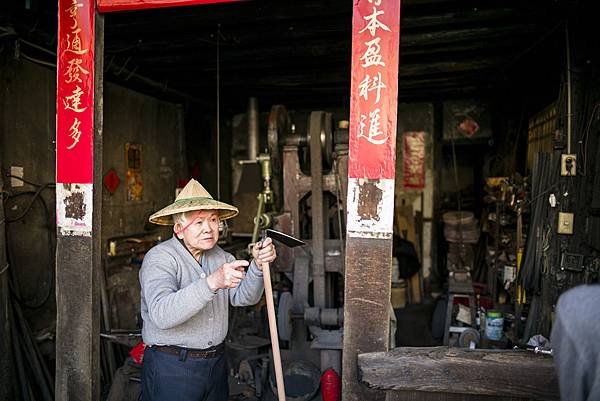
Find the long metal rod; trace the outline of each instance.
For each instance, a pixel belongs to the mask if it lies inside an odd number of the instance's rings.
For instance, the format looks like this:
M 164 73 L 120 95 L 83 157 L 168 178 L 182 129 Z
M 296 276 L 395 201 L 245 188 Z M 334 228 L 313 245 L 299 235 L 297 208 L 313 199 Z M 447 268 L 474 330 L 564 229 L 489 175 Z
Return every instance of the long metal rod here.
M 568 21 L 565 27 L 566 56 L 566 63 L 567 85 L 567 154 L 571 154 L 571 148 L 572 126 L 572 95 L 571 72 L 571 66 L 570 45 L 569 36 Z
M 248 160 L 256 161 L 259 153 L 259 118 L 258 103 L 258 99 L 254 97 L 250 97 L 249 99 L 247 115 L 248 125 Z
M 217 199 L 221 199 L 220 176 L 220 39 L 221 33 L 220 28 L 220 24 L 217 25 L 216 58 L 216 136 L 217 134 L 216 142 L 217 186 Z

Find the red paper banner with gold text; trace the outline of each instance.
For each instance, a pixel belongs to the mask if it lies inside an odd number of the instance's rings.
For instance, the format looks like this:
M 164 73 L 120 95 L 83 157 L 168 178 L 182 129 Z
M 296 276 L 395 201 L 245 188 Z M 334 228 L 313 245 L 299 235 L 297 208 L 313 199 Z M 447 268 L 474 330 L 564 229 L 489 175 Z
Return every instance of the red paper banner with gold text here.
M 400 0 L 355 0 L 354 4 L 353 17 L 351 102 L 350 112 L 349 167 L 349 178 L 388 179 L 395 179 L 395 159 L 399 49 L 400 13 Z
M 425 175 L 426 171 L 425 164 L 426 149 L 425 138 L 425 132 L 405 132 L 403 136 L 403 184 L 405 188 L 416 189 L 421 189 L 425 188 Z
M 93 184 L 93 137 L 94 93 L 94 0 L 58 0 L 58 42 L 57 57 L 56 150 L 56 183 Z

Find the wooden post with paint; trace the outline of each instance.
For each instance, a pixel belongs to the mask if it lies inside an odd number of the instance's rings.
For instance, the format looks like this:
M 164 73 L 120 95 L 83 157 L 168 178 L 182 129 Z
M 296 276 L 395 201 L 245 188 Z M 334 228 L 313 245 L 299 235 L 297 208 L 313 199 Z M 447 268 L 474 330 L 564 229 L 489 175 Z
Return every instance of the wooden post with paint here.
M 57 229 L 56 271 L 57 319 L 55 393 L 57 400 L 94 400 L 100 397 L 99 352 L 100 310 L 98 277 L 100 262 L 100 229 L 101 191 L 94 191 L 94 184 L 101 181 L 102 141 L 102 105 L 103 23 L 96 13 L 94 0 L 58 0 L 58 23 L 56 129 L 56 207 Z M 100 37 L 98 44 L 94 37 Z
M 398 68 L 399 58 L 400 0 L 358 0 L 353 3 L 352 70 L 348 179 L 344 323 L 342 397 L 343 401 L 376 400 L 385 400 L 384 392 L 370 390 L 357 381 L 357 355 L 364 352 L 386 351 L 388 347 L 394 198 Z

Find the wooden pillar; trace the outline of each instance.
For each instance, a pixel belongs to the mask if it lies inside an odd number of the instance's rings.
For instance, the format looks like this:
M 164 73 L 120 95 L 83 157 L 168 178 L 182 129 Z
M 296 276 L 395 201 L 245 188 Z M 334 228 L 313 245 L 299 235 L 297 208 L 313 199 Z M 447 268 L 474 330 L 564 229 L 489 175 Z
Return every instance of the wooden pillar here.
M 360 0 L 353 3 L 352 76 L 349 142 L 345 284 L 343 359 L 342 378 L 342 397 L 344 401 L 385 400 L 385 393 L 371 390 L 357 381 L 357 354 L 367 352 L 386 351 L 388 347 L 394 195 L 398 65 L 399 55 L 400 0 Z
M 57 318 L 55 395 L 57 400 L 98 400 L 100 395 L 99 342 L 100 320 L 99 283 L 100 261 L 100 244 L 102 145 L 103 37 L 103 18 L 95 12 L 95 0 L 78 0 L 78 6 L 67 0 L 58 0 L 59 18 L 57 64 L 56 198 L 57 226 L 56 275 Z

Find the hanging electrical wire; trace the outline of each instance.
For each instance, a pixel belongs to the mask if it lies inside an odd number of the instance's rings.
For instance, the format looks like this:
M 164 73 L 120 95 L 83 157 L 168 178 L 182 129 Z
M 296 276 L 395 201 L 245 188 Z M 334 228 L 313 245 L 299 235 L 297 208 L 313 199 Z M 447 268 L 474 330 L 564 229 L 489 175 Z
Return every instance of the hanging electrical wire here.
M 39 309 L 47 303 L 52 293 L 54 279 L 55 261 L 54 254 L 55 242 L 53 236 L 54 231 L 53 226 L 52 217 L 48 206 L 41 194 L 44 190 L 55 187 L 55 183 L 37 184 L 19 177 L 7 174 L 6 177 L 20 180 L 25 183 L 38 188 L 34 191 L 23 191 L 15 193 L 7 193 L 7 196 L 2 198 L 2 202 L 6 204 L 21 197 L 30 196 L 31 198 L 21 213 L 14 217 L 3 216 L 3 223 L 5 223 L 5 230 L 7 242 L 7 258 L 8 262 L 7 266 L 15 266 L 14 256 L 11 251 L 10 242 L 10 233 L 9 224 L 23 220 L 31 211 L 36 202 L 40 203 L 43 212 L 46 225 L 48 257 L 47 275 L 44 288 L 37 291 L 39 293 L 29 299 L 22 299 L 16 272 L 12 271 L 9 277 L 9 281 L 11 293 L 15 300 L 21 305 L 30 309 Z M 10 210 L 11 208 L 5 206 L 4 210 Z

